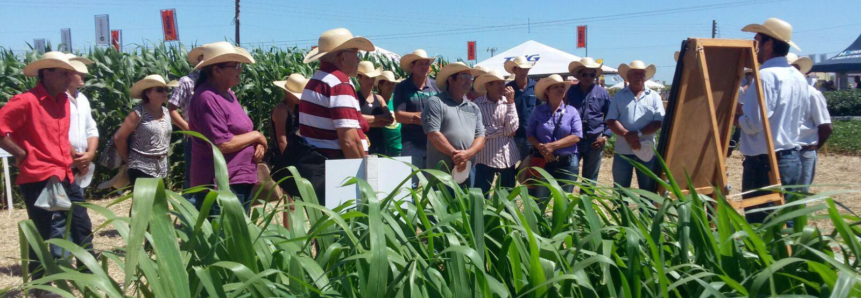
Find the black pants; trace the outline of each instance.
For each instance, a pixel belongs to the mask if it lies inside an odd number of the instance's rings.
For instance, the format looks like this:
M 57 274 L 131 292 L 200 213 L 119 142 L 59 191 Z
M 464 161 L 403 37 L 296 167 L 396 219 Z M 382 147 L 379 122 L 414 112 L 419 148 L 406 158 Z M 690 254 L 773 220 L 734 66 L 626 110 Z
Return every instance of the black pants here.
M 137 169 L 127 169 L 128 173 L 129 181 L 132 186 L 134 186 L 137 179 L 140 178 L 156 178 L 153 176 L 145 173 Z
M 69 237 L 73 243 L 93 253 L 92 236 L 92 224 L 86 208 L 73 205 L 71 211 L 49 211 L 33 206 L 47 184 L 47 180 L 45 181 L 24 184 L 18 185 L 24 198 L 25 204 L 29 219 L 33 221 L 41 237 L 46 240 L 53 238 L 62 238 L 69 214 L 72 216 L 69 224 Z M 65 178 L 61 183 L 68 197 L 73 203 L 85 201 L 81 187 Z M 29 268 L 34 280 L 44 275 L 44 271 L 35 272 L 41 265 L 32 247 L 31 246 Z M 62 227 L 62 232 L 58 232 L 56 228 Z M 55 254 L 55 258 L 62 257 Z
M 239 201 L 244 207 L 246 214 L 250 211 L 250 207 L 252 203 L 254 194 L 253 191 L 254 184 L 232 184 L 229 186 L 231 192 L 236 195 Z M 202 191 L 194 194 L 197 209 L 200 210 L 209 191 Z M 221 211 L 220 205 L 216 202 L 210 209 L 210 216 L 215 216 L 220 215 Z

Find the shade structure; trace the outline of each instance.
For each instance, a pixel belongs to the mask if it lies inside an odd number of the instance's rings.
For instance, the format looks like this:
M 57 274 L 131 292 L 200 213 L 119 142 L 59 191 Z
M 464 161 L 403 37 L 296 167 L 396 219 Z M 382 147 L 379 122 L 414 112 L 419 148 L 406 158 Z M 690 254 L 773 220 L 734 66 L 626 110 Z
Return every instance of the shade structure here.
M 524 56 L 530 61 L 536 63 L 529 73 L 530 76 L 545 76 L 553 74 L 562 74 L 564 78 L 568 73 L 568 66 L 571 61 L 579 61 L 581 57 L 568 53 L 532 40 L 530 40 L 478 63 L 477 65 L 492 70 L 497 70 L 503 73 L 507 73 L 504 69 L 504 63 L 518 56 Z M 612 74 L 619 73 L 617 69 L 606 66 L 606 62 L 602 69 L 605 74 Z
M 825 61 L 815 63 L 810 72 L 833 72 L 837 73 L 846 72 L 861 72 L 861 34 L 859 37 L 846 49 L 835 56 Z

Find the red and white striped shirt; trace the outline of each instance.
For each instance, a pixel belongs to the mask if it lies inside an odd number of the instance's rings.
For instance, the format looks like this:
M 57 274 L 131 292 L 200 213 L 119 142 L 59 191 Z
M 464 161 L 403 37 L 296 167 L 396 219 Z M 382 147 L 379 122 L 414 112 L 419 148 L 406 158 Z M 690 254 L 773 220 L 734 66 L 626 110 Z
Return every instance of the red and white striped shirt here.
M 365 132 L 370 127 L 361 114 L 360 107 L 354 86 L 348 76 L 331 64 L 321 62 L 320 68 L 308 82 L 302 94 L 299 106 L 299 127 L 300 133 L 309 144 L 318 148 L 330 158 L 337 158 L 342 156 L 336 129 L 341 128 L 355 128 L 363 143 L 364 150 L 368 151 L 368 144 Z

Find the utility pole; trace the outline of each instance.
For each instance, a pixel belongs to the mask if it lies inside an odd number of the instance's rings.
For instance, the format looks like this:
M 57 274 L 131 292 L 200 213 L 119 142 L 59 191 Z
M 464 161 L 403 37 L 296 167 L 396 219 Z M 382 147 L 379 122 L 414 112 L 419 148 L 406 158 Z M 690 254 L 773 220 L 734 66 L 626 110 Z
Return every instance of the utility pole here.
M 498 49 L 499 48 L 493 47 L 491 48 L 487 48 L 487 52 L 490 52 L 491 53 L 491 57 L 493 57 L 495 53 Z
M 235 3 L 235 20 L 234 18 L 235 26 L 235 40 L 236 46 L 240 46 L 240 0 L 236 0 Z
M 712 29 L 712 38 L 716 38 L 716 31 L 717 29 L 716 20 L 713 20 Z

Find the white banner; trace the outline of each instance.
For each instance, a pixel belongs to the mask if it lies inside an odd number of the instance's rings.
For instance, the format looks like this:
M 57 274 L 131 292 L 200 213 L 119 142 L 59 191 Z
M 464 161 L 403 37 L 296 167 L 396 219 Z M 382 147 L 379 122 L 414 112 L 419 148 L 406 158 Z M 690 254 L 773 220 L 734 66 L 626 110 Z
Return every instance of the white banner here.
M 61 29 L 61 43 L 58 47 L 60 51 L 67 52 L 73 52 L 71 36 L 71 32 L 70 28 L 63 28 L 65 29 Z
M 40 54 L 44 54 L 46 50 L 46 40 L 42 38 L 38 39 L 34 39 L 34 43 L 33 45 L 35 50 L 39 52 Z
M 99 45 L 106 45 L 104 46 L 110 45 L 110 33 L 109 16 L 105 14 L 106 15 L 96 15 L 95 20 L 96 44 Z

